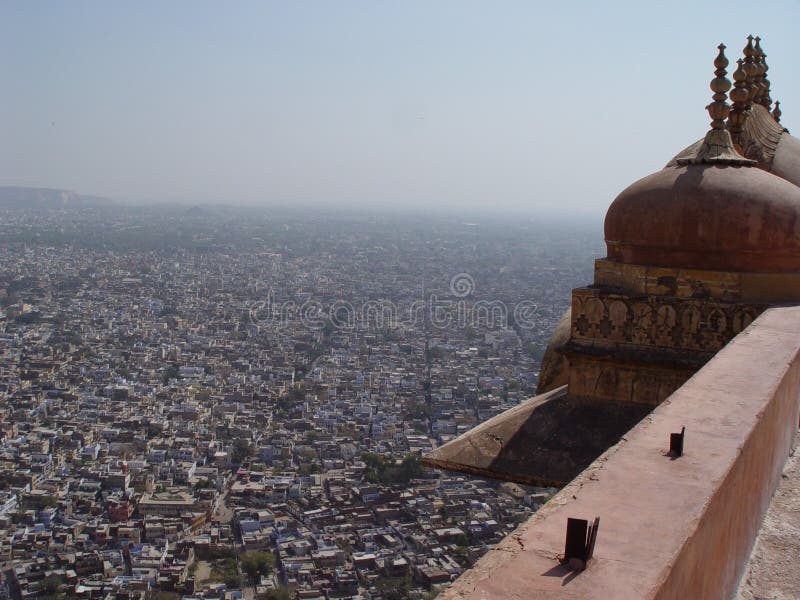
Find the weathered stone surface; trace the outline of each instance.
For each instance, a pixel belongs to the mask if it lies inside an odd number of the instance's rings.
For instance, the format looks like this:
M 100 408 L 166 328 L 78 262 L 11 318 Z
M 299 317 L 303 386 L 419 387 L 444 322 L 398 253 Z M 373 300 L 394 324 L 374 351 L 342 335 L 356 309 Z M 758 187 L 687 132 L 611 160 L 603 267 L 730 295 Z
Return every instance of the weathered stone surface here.
M 679 387 L 733 338 L 750 324 L 769 305 L 743 302 L 726 302 L 698 293 L 694 296 L 628 292 L 620 288 L 586 287 L 573 289 L 571 338 L 562 351 L 570 360 L 569 390 L 570 396 L 657 405 Z M 668 269 L 654 269 L 641 267 L 636 282 L 646 290 L 657 276 L 662 287 L 684 285 L 686 278 L 699 272 L 673 277 Z M 732 280 L 726 278 L 721 276 L 730 292 Z
M 789 181 L 800 187 L 800 140 L 784 132 L 781 138 L 776 150 L 772 166 L 772 173 Z
M 565 344 L 569 341 L 571 328 L 571 308 L 568 308 L 559 321 L 549 341 L 541 364 L 536 393 L 540 395 L 566 384 L 569 377 L 569 366 L 568 359 L 562 351 Z
M 744 123 L 741 144 L 742 153 L 747 157 L 758 162 L 760 167 L 770 171 L 780 142 L 785 133 L 785 129 L 779 124 L 765 107 L 760 105 L 754 105 L 748 113 Z
M 536 397 L 482 424 L 424 457 L 422 462 L 428 466 L 521 483 L 546 486 L 562 486 L 574 477 L 649 412 L 652 407 L 629 403 L 594 401 L 589 402 L 566 395 L 566 391 L 564 387 Z
M 800 302 L 800 273 L 766 273 L 736 272 L 660 267 L 622 263 L 603 258 L 595 260 L 595 271 L 594 286 L 624 293 L 659 296 L 672 296 L 676 298 L 703 298 L 731 302 L 768 303 L 773 302 Z
M 790 135 L 765 107 L 755 104 L 751 110 L 746 111 L 738 149 L 746 157 L 757 161 L 757 166 L 796 185 L 800 185 L 800 140 Z M 666 167 L 678 166 L 678 157 L 695 154 L 703 143 L 702 139 L 695 142 L 680 152 L 667 163 Z
M 650 295 L 633 295 L 591 287 L 573 289 L 571 342 L 588 343 L 619 346 L 634 345 L 638 348 L 674 348 L 683 350 L 714 353 L 718 351 L 731 339 L 745 328 L 766 308 L 766 304 L 723 302 L 701 298 L 677 298 L 672 296 Z
M 613 202 L 606 215 L 605 232 L 609 259 L 632 264 L 714 270 L 760 272 L 800 272 L 800 188 L 785 180 L 753 167 L 723 167 L 704 165 L 690 165 L 679 167 L 669 167 L 642 179 L 628 187 Z
M 694 374 L 703 365 L 692 362 L 697 358 L 693 355 L 671 356 L 665 352 L 654 351 L 651 353 L 636 351 L 625 354 L 616 350 L 607 358 L 602 356 L 594 357 L 584 352 L 572 354 L 569 388 L 570 395 L 592 401 L 636 403 L 654 407 L 662 402 Z M 685 364 L 681 367 L 679 358 L 683 358 Z
M 800 598 L 800 571 L 796 566 L 797 558 L 800 554 L 800 452 L 798 446 L 800 439 L 800 434 L 795 439 L 792 456 L 786 462 L 781 480 L 765 516 L 738 591 L 737 600 L 786 599 Z
M 595 261 L 594 286 L 636 294 L 666 296 L 672 296 L 678 298 L 711 298 L 726 301 L 742 301 L 741 281 L 744 274 L 719 271 L 706 271 L 694 269 L 657 267 L 623 263 L 603 258 Z M 792 274 L 799 282 L 800 275 Z

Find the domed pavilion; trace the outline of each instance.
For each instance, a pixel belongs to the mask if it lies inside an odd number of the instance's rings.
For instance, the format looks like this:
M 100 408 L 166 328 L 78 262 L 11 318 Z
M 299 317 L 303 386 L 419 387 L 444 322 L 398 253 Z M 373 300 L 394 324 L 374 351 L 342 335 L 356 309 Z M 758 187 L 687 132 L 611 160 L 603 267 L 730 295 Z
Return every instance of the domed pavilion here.
M 707 107 L 712 126 L 704 138 L 688 146 L 659 171 L 637 181 L 621 192 L 608 208 L 605 221 L 606 258 L 596 260 L 593 284 L 573 290 L 571 307 L 557 327 L 542 364 L 538 395 L 438 448 L 423 459 L 428 466 L 536 485 L 562 485 L 568 482 L 680 386 L 769 306 L 800 303 L 800 142 L 781 125 L 779 102 L 773 108 L 766 58 L 759 39 L 750 37 L 730 81 L 725 46 L 720 44 L 711 85 L 712 101 Z

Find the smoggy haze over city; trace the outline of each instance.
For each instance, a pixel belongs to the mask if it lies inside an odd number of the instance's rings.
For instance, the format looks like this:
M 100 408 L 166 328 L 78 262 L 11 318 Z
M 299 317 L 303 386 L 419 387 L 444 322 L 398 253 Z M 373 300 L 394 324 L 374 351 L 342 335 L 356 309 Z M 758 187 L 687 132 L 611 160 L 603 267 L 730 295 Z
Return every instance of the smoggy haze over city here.
M 17 2 L 0 6 L 0 74 L 3 90 L 0 106 L 0 185 L 64 188 L 133 202 L 223 203 L 334 207 L 479 209 L 597 216 L 627 184 L 657 169 L 708 129 L 709 84 L 718 41 L 728 44 L 729 78 L 749 34 L 760 35 L 770 68 L 773 98 L 781 101 L 784 125 L 793 130 L 800 114 L 800 88 L 795 61 L 800 53 L 800 3 L 779 1 L 763 8 L 754 2 L 591 3 L 475 2 L 239 2 L 227 4 L 208 2 Z

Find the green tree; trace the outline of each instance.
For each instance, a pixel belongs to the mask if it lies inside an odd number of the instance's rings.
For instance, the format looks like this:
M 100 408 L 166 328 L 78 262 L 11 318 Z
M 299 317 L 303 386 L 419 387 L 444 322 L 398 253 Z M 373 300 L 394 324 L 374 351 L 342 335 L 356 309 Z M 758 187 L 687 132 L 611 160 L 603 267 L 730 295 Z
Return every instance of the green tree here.
M 238 566 L 236 560 L 232 557 L 228 558 L 223 558 L 215 561 L 211 571 L 211 580 L 223 582 L 228 588 L 232 589 L 239 588 L 241 584 L 241 579 L 239 575 Z
M 252 551 L 243 553 L 240 557 L 242 570 L 249 576 L 251 581 L 254 585 L 259 581 L 260 577 L 267 576 L 272 570 L 274 563 L 274 556 L 269 552 Z
M 419 462 L 419 457 L 415 455 L 411 454 L 405 456 L 399 465 L 390 462 L 383 457 L 374 453 L 366 452 L 362 454 L 362 459 L 367 467 L 364 477 L 367 481 L 374 483 L 393 484 L 408 484 L 412 479 L 421 477 L 422 472 L 422 467 Z
M 208 479 L 199 479 L 195 484 L 195 490 L 211 489 L 216 487 L 215 483 Z
M 235 464 L 240 464 L 251 455 L 252 449 L 250 441 L 244 438 L 237 438 L 234 442 L 233 446 L 232 459 Z
M 57 498 L 51 495 L 48 495 L 42 498 L 42 508 L 54 508 L 58 506 L 58 502 Z
M 293 600 L 295 597 L 294 591 L 289 588 L 284 586 L 279 586 L 279 587 L 269 590 L 266 595 L 266 600 Z
M 54 574 L 46 577 L 42 582 L 40 589 L 40 598 L 57 599 L 63 597 L 60 590 L 63 582 L 62 578 L 59 576 Z
M 388 578 L 377 581 L 376 587 L 381 596 L 385 600 L 405 600 L 409 595 L 411 587 L 410 577 L 407 576 L 403 578 Z
M 170 365 L 165 371 L 163 377 L 163 383 L 166 384 L 168 383 L 170 379 L 178 379 L 180 371 L 178 366 L 174 365 Z
M 421 477 L 423 469 L 419 461 L 419 457 L 414 454 L 409 454 L 404 457 L 401 463 L 400 470 L 400 476 L 402 480 L 402 483 L 407 483 L 412 479 Z

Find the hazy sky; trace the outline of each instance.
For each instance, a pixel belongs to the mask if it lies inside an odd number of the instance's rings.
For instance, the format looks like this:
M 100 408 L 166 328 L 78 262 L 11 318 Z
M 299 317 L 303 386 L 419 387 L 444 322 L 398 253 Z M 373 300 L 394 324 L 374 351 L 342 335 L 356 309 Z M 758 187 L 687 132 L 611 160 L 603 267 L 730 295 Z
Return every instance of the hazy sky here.
M 716 44 L 726 42 L 732 70 L 749 33 L 762 35 L 774 98 L 781 99 L 785 126 L 800 128 L 800 2 L 602 2 L 570 3 L 433 1 L 207 2 L 193 1 L 105 2 L 5 0 L 0 7 L 0 185 L 60 187 L 127 200 L 160 201 L 395 206 L 600 213 L 627 184 L 659 168 L 684 147 L 705 134 Z

